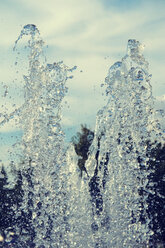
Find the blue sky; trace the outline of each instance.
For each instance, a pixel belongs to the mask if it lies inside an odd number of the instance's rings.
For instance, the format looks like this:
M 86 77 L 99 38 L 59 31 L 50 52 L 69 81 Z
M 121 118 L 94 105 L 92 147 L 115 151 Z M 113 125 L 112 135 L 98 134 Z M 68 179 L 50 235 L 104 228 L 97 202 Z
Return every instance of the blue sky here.
M 19 35 L 21 30 L 24 25 L 31 23 L 35 24 L 38 28 L 44 41 L 48 48 L 44 48 L 48 63 L 57 62 L 63 60 L 65 64 L 71 67 L 77 64 L 77 69 L 74 73 L 74 78 L 67 83 L 69 91 L 66 97 L 63 112 L 63 126 L 67 133 L 74 133 L 81 123 L 86 123 L 93 128 L 95 123 L 95 118 L 97 111 L 106 103 L 106 97 L 102 95 L 104 91 L 100 86 L 107 74 L 108 68 L 115 62 L 121 59 L 126 53 L 127 40 L 131 38 L 137 39 L 145 45 L 144 55 L 150 64 L 150 73 L 153 75 L 152 80 L 153 93 L 164 105 L 165 85 L 165 75 L 164 71 L 165 57 L 165 0 L 159 0 L 155 1 L 151 0 L 102 0 L 42 0 L 0 0 L 0 59 L 0 81 L 11 86 L 11 93 L 12 99 L 6 99 L 6 105 L 11 111 L 13 100 L 18 106 L 23 99 L 21 76 L 24 72 L 23 66 L 19 68 L 19 75 L 17 75 L 14 63 L 16 56 L 12 50 L 15 41 Z M 13 122 L 1 129 L 1 132 L 12 132 L 16 130 Z M 26 58 L 24 53 L 22 61 Z M 1 97 L 0 104 L 4 101 Z

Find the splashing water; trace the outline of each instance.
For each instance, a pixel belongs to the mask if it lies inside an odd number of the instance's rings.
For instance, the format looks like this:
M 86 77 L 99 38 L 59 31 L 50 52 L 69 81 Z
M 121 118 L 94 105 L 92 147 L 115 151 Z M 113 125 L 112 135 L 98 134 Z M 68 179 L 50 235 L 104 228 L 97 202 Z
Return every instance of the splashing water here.
M 94 247 L 94 241 L 92 235 L 91 225 L 92 219 L 92 212 L 89 192 L 88 185 L 88 177 L 87 179 L 84 175 L 84 178 L 80 178 L 80 173 L 77 165 L 78 161 L 78 157 L 76 154 L 73 146 L 70 146 L 67 153 L 67 173 L 68 177 L 67 178 L 68 196 L 69 199 L 68 204 L 68 223 L 70 227 L 70 231 L 68 232 L 68 236 L 67 236 L 69 241 L 70 247 L 76 248 L 79 247 Z
M 22 211 L 28 213 L 33 240 L 29 240 L 28 230 L 27 225 L 22 226 L 17 229 L 18 234 L 24 233 L 18 241 L 26 246 L 30 244 L 36 247 L 70 247 L 74 248 L 88 246 L 92 247 L 90 237 L 91 230 L 90 225 L 90 202 L 88 196 L 89 194 L 87 184 L 79 181 L 79 177 L 77 173 L 72 167 L 77 165 L 71 161 L 74 156 L 71 151 L 66 157 L 64 142 L 64 135 L 61 128 L 61 103 L 67 91 L 65 84 L 68 77 L 68 72 L 72 72 L 76 67 L 69 69 L 62 62 L 51 64 L 41 64 L 41 59 L 43 42 L 40 37 L 38 29 L 33 25 L 28 25 L 23 28 L 14 48 L 15 49 L 18 42 L 25 35 L 30 35 L 29 45 L 30 51 L 28 76 L 24 76 L 25 85 L 24 88 L 25 101 L 19 113 L 19 120 L 21 128 L 23 131 L 22 143 L 23 155 L 21 169 L 23 172 L 23 180 L 24 202 L 22 206 Z
M 68 69 L 63 63 L 45 64 L 41 64 L 40 59 L 42 52 L 43 43 L 38 30 L 35 25 L 25 25 L 15 45 L 14 50 L 18 42 L 25 35 L 30 35 L 28 46 L 30 50 L 28 75 L 24 77 L 25 84 L 24 89 L 25 101 L 19 113 L 19 120 L 20 126 L 23 131 L 22 145 L 23 155 L 21 169 L 23 172 L 23 180 L 24 202 L 21 210 L 28 213 L 31 220 L 30 226 L 34 228 L 34 242 L 37 247 L 67 247 L 67 241 L 65 238 L 66 221 L 64 220 L 66 209 L 66 195 L 64 191 L 66 179 L 64 173 L 64 168 L 66 164 L 65 160 L 64 151 L 65 151 L 63 141 L 64 135 L 62 131 L 60 123 L 61 119 L 61 103 L 67 91 L 65 84 L 67 79 L 67 73 Z M 25 243 L 25 248 L 29 241 L 25 241 L 25 236 L 27 232 L 26 228 L 21 227 L 25 233 L 20 240 Z M 23 231 L 19 229 L 18 232 L 22 233 Z
M 107 86 L 106 91 L 109 98 L 106 106 L 98 112 L 96 124 L 94 143 L 91 148 L 91 154 L 87 164 L 92 179 L 97 176 L 97 181 L 101 195 L 103 196 L 102 209 L 95 205 L 96 210 L 95 215 L 98 229 L 95 233 L 96 241 L 99 247 L 149 247 L 149 242 L 153 233 L 149 228 L 150 220 L 147 215 L 147 211 L 148 183 L 149 185 L 148 177 L 150 173 L 148 169 L 148 163 L 150 159 L 149 150 L 147 153 L 147 144 L 150 140 L 154 148 L 158 142 L 164 143 L 164 138 L 158 122 L 154 119 L 153 102 L 150 81 L 151 77 L 148 72 L 148 64 L 142 54 L 143 46 L 137 40 L 129 40 L 128 43 L 127 53 L 121 62 L 117 62 L 110 67 L 108 75 L 105 80 Z M 104 240 L 105 246 L 102 245 Z M 106 226 L 104 224 L 106 219 Z
M 13 51 L 17 50 L 18 43 L 26 34 L 29 38 L 28 43 L 28 47 L 30 52 L 28 73 L 24 78 L 24 103 L 18 108 L 8 115 L 4 115 L 0 125 L 4 125 L 10 121 L 10 116 L 17 117 L 19 126 L 23 133 L 20 144 L 22 153 L 22 162 L 19 169 L 22 171 L 22 178 L 23 202 L 19 209 L 15 209 L 17 222 L 13 230 L 18 237 L 14 244 L 18 247 L 36 247 L 40 248 L 49 247 L 70 247 L 74 248 L 88 246 L 92 248 L 90 218 L 91 214 L 90 209 L 89 193 L 87 183 L 79 180 L 79 174 L 73 167 L 77 165 L 72 161 L 75 156 L 74 152 L 69 150 L 66 154 L 66 149 L 64 143 L 64 134 L 61 127 L 61 104 L 64 97 L 67 92 L 66 82 L 68 78 L 68 73 L 76 69 L 76 66 L 70 69 L 61 62 L 57 63 L 49 64 L 42 62 L 43 50 L 43 44 L 39 31 L 34 24 L 27 24 L 22 30 L 20 35 L 16 41 Z
M 29 53 L 29 65 L 28 72 L 24 79 L 24 103 L 9 114 L 1 114 L 0 126 L 4 125 L 17 116 L 20 128 L 23 133 L 21 142 L 22 160 L 20 167 L 22 174 L 23 203 L 19 209 L 15 209 L 17 222 L 14 228 L 18 238 L 16 242 L 17 247 L 60 248 L 77 248 L 81 247 L 108 248 L 149 247 L 153 233 L 150 228 L 151 220 L 147 212 L 148 204 L 147 199 L 152 187 L 148 179 L 150 174 L 149 163 L 152 158 L 150 154 L 153 148 L 160 142 L 164 143 L 164 138 L 159 123 L 155 118 L 150 80 L 151 76 L 148 72 L 148 64 L 142 53 L 143 47 L 137 40 L 129 40 L 126 56 L 120 61 L 111 66 L 105 80 L 108 99 L 107 105 L 100 110 L 97 115 L 94 140 L 90 149 L 90 154 L 86 166 L 89 175 L 80 180 L 77 164 L 78 158 L 72 146 L 66 151 L 64 140 L 64 134 L 61 127 L 61 103 L 67 92 L 66 82 L 68 78 L 68 72 L 72 72 L 76 67 L 70 69 L 61 62 L 50 64 L 42 61 L 44 43 L 36 26 L 31 23 L 24 27 L 15 43 L 14 50 L 17 50 L 18 44 L 25 36 L 29 37 L 28 43 Z M 22 216 L 25 216 L 26 221 L 22 223 Z M 3 95 L 7 96 L 7 87 Z

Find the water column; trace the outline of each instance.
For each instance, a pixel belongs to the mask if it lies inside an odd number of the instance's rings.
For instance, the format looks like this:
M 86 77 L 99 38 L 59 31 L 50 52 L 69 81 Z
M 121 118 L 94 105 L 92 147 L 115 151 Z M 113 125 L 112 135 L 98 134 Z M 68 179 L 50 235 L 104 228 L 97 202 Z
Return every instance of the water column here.
M 118 247 L 122 248 L 135 247 L 149 247 L 149 240 L 153 234 L 149 227 L 150 220 L 147 214 L 148 180 L 149 173 L 148 166 L 150 158 L 147 146 L 148 143 L 153 144 L 150 146 L 155 147 L 157 143 L 162 141 L 163 137 L 159 123 L 155 120 L 153 108 L 153 102 L 152 91 L 150 83 L 151 76 L 148 72 L 148 63 L 142 54 L 143 46 L 137 40 L 128 40 L 127 55 L 120 61 L 115 63 L 109 70 L 108 75 L 105 80 L 106 87 L 106 93 L 108 97 L 107 105 L 98 112 L 97 116 L 94 141 L 91 150 L 91 154 L 87 164 L 88 170 L 93 178 L 97 178 L 97 189 L 102 197 L 101 208 L 97 204 L 93 204 L 94 214 L 93 218 L 97 227 L 93 233 L 98 247 Z
M 31 220 L 30 226 L 34 227 L 35 232 L 34 239 L 35 247 L 68 247 L 66 235 L 67 224 L 64 217 L 66 212 L 67 204 L 67 200 L 65 184 L 67 180 L 64 167 L 66 166 L 65 157 L 65 152 L 63 140 L 64 136 L 60 125 L 61 117 L 61 102 L 67 91 L 65 84 L 67 79 L 67 74 L 68 68 L 62 63 L 45 64 L 42 60 L 42 51 L 43 43 L 38 30 L 34 24 L 25 25 L 16 43 L 16 47 L 19 40 L 25 35 L 29 35 L 28 47 L 30 51 L 28 75 L 24 77 L 24 91 L 25 101 L 19 113 L 19 118 L 20 126 L 23 131 L 22 145 L 23 155 L 21 169 L 23 172 L 23 181 L 24 201 L 22 207 L 23 212 L 29 211 L 29 217 Z M 25 229 L 25 234 L 22 238 L 22 243 L 27 234 Z
M 81 178 L 80 171 L 78 164 L 78 160 L 79 158 L 76 153 L 73 146 L 71 144 L 67 152 L 67 173 L 68 177 L 67 184 L 69 201 L 67 211 L 68 209 L 68 220 L 69 228 L 68 237 L 70 248 L 75 248 L 79 247 L 80 248 L 89 247 L 94 248 L 94 242 L 91 227 L 92 215 L 90 197 L 88 186 L 89 177 L 84 173 Z

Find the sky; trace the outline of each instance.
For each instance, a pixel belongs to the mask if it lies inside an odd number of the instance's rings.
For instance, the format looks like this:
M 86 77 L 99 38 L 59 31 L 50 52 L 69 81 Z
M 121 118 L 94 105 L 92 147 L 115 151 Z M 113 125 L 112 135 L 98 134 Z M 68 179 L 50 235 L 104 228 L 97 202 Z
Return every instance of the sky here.
M 107 99 L 101 86 L 108 72 L 108 68 L 114 63 L 120 60 L 126 53 L 127 43 L 128 39 L 136 39 L 145 45 L 144 54 L 150 65 L 150 72 L 152 75 L 152 82 L 153 94 L 157 99 L 158 106 L 164 107 L 165 99 L 165 75 L 164 71 L 165 57 L 165 0 L 82 0 L 34 0 L 0 0 L 0 82 L 4 84 L 0 89 L 3 95 L 6 85 L 10 85 L 12 97 L 5 100 L 8 109 L 12 110 L 13 100 L 16 105 L 20 105 L 23 98 L 23 94 L 21 90 L 22 84 L 21 76 L 25 70 L 19 68 L 19 77 L 17 74 L 17 69 L 14 65 L 17 56 L 13 51 L 14 42 L 18 37 L 23 26 L 27 24 L 35 24 L 40 31 L 41 36 L 45 43 L 45 47 L 44 51 L 47 58 L 48 63 L 62 61 L 69 67 L 77 66 L 77 70 L 73 72 L 74 79 L 68 80 L 67 85 L 69 90 L 64 101 L 62 124 L 67 135 L 68 139 L 77 131 L 81 124 L 86 124 L 92 129 L 94 129 L 96 114 L 99 109 L 105 104 Z M 0 129 L 1 133 L 15 132 L 15 126 L 11 123 Z M 5 98 L 1 97 L 0 104 L 3 104 Z M 26 56 L 22 53 L 22 62 Z

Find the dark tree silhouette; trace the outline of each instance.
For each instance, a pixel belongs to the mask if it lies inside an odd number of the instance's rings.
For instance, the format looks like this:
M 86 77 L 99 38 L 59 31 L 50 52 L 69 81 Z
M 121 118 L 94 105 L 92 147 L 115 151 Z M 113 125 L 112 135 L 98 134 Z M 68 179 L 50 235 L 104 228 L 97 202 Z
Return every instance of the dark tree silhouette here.
M 14 187 L 15 188 L 9 188 L 8 185 L 8 181 L 7 174 L 3 166 L 1 170 L 0 187 L 0 230 L 1 236 L 5 239 L 3 240 L 13 240 L 16 238 L 15 229 L 16 221 L 15 212 L 19 210 L 18 209 L 20 206 L 22 200 L 23 194 L 23 192 L 21 188 L 22 184 L 22 180 L 20 171 L 18 174 L 17 181 Z M 2 244 L 2 247 L 8 247 L 6 241 Z
M 22 210 L 21 205 L 23 200 L 23 196 L 24 194 L 22 188 L 22 175 L 21 171 L 16 172 L 17 178 L 15 186 L 13 188 L 9 188 L 8 185 L 8 179 L 7 174 L 4 168 L 5 167 L 2 167 L 0 180 L 0 233 L 3 238 L 3 242 L 0 242 L 0 247 L 6 248 L 11 247 L 34 247 L 33 239 L 35 234 L 34 231 L 33 227 L 31 224 L 31 214 L 28 208 L 26 212 Z M 23 242 L 19 239 L 22 235 L 24 236 L 26 241 L 22 243 Z M 30 175 L 27 175 L 28 171 L 27 173 L 26 171 L 26 176 Z M 19 230 L 19 235 L 18 232 L 18 231 L 15 230 Z M 26 239 L 27 236 L 27 241 Z
M 151 241 L 152 246 L 150 247 L 157 247 L 157 244 L 161 244 L 164 248 L 165 246 L 165 145 L 161 145 L 160 142 L 156 147 L 149 152 L 150 157 L 148 169 L 152 171 L 150 174 L 148 180 L 149 178 L 148 189 L 152 192 L 149 194 L 148 201 L 148 213 L 149 217 L 151 220 L 150 227 L 154 234 Z M 150 144 L 148 147 L 150 151 Z
M 78 160 L 78 164 L 80 171 L 81 178 L 82 176 L 83 170 L 88 176 L 88 173 L 85 166 L 85 163 L 88 158 L 88 156 L 89 148 L 93 140 L 94 136 L 94 132 L 89 129 L 88 129 L 86 125 L 81 125 L 81 132 L 77 132 L 77 134 L 76 135 L 72 137 L 72 142 L 74 146 L 76 154 L 82 158 L 79 158 Z

